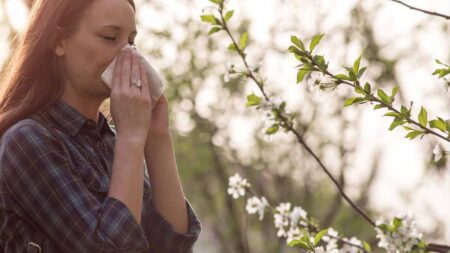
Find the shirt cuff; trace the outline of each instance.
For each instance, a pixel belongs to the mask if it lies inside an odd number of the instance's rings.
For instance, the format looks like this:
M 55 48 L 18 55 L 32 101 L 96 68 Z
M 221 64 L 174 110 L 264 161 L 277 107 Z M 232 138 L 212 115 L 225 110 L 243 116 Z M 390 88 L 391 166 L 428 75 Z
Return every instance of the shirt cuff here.
M 201 231 L 201 225 L 199 220 L 189 201 L 185 198 L 186 207 L 187 211 L 189 228 L 187 233 L 183 234 L 176 232 L 173 227 L 162 215 L 155 207 L 153 201 L 150 201 L 150 208 L 149 219 L 145 225 L 143 226 L 147 228 L 148 241 L 150 242 L 150 247 L 158 252 L 162 252 L 166 253 L 173 252 L 184 252 L 188 253 L 193 251 L 193 246 L 197 240 Z
M 126 205 L 118 199 L 109 196 L 105 198 L 102 210 L 104 212 L 99 214 L 100 218 L 97 229 L 99 230 L 95 235 L 102 235 L 108 238 L 101 238 L 101 242 L 105 240 L 116 246 L 115 250 L 111 251 L 110 247 L 104 251 L 107 252 L 141 252 L 148 249 L 150 246 L 143 229 L 137 222 L 134 216 Z M 97 249 L 102 249 L 105 245 L 97 245 Z

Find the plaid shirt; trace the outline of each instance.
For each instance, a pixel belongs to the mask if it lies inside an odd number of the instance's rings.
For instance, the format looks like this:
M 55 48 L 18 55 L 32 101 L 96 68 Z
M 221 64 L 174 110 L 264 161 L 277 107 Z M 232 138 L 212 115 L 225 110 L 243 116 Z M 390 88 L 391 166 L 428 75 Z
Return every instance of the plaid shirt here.
M 107 196 L 112 172 L 113 154 L 116 134 L 100 111 L 98 126 L 93 120 L 87 118 L 60 99 L 52 105 L 18 122 L 8 129 L 1 138 L 0 149 L 0 244 L 6 252 L 26 252 L 27 244 L 37 235 L 43 236 L 42 253 L 81 252 L 139 252 L 154 253 L 191 252 L 201 230 L 201 225 L 189 202 L 185 199 L 190 230 L 185 234 L 177 233 L 172 226 L 156 209 L 152 201 L 149 177 L 145 166 L 143 205 L 140 225 L 124 203 L 112 197 Z

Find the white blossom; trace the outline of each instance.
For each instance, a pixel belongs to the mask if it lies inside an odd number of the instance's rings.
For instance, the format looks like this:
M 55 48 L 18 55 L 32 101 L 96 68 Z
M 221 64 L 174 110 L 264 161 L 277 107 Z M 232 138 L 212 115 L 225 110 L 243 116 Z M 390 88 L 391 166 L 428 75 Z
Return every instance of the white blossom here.
M 265 99 L 263 99 L 260 103 L 258 109 L 260 109 L 264 111 L 269 112 L 273 109 L 274 105 L 272 102 L 268 101 Z
M 227 61 L 226 66 L 227 70 L 234 70 L 235 66 L 233 62 L 234 61 L 229 61 L 231 60 Z
M 267 200 L 265 197 L 259 198 L 255 196 L 250 198 L 247 201 L 246 209 L 249 214 L 255 214 L 257 211 L 259 215 L 259 220 L 262 220 L 264 216 L 265 209 L 268 205 L 268 201 Z
M 268 115 L 268 117 L 272 116 L 272 109 L 278 108 L 279 106 L 283 101 L 283 100 L 277 97 L 273 98 L 270 101 L 265 99 L 266 98 L 262 99 L 262 100 L 257 108 L 260 110 L 264 111 L 267 117 Z
M 417 231 L 416 222 L 413 216 L 409 215 L 404 215 L 398 218 L 401 222 L 395 232 L 385 231 L 379 227 L 375 228 L 377 233 L 376 237 L 380 240 L 379 241 L 378 246 L 386 249 L 388 253 L 410 252 L 413 247 L 421 241 L 423 235 Z M 393 227 L 394 225 L 394 218 L 388 225 L 382 220 L 377 221 L 377 226 L 384 224 Z
M 307 219 L 307 215 L 306 211 L 305 211 L 300 207 L 296 206 L 292 211 L 289 216 L 290 217 L 291 225 L 292 226 L 297 226 L 298 223 L 300 219 L 304 219 L 305 220 Z
M 297 227 L 293 228 L 292 226 L 287 233 L 287 238 L 286 242 L 288 243 L 292 241 L 293 240 L 300 240 L 302 236 L 302 234 L 299 228 Z
M 314 249 L 314 253 L 325 253 L 326 251 L 322 248 L 324 247 L 318 247 Z
M 338 237 L 338 232 L 331 227 L 329 228 L 328 228 L 327 232 L 322 238 L 322 240 L 326 242 L 334 238 L 331 237 Z
M 234 199 L 238 199 L 241 196 L 245 196 L 245 187 L 250 187 L 250 185 L 245 178 L 243 178 L 237 173 L 235 173 L 234 176 L 230 177 L 229 179 L 229 183 L 228 194 L 232 195 Z
M 287 202 L 283 203 L 281 203 L 276 207 L 276 211 L 277 211 L 282 214 L 288 215 L 290 211 L 291 205 L 291 203 Z
M 278 229 L 277 234 L 278 237 L 287 237 L 287 243 L 295 239 L 301 235 L 299 224 L 305 227 L 308 225 L 307 220 L 307 213 L 302 208 L 297 206 L 291 211 L 291 203 L 286 202 L 284 203 L 280 203 L 275 209 L 276 211 L 274 215 L 274 223 L 276 228 Z M 311 239 L 314 240 L 314 238 Z
M 447 152 L 446 152 L 443 147 L 439 142 L 435 147 L 433 151 L 434 157 L 434 161 L 437 162 L 444 156 L 445 156 Z
M 324 249 L 323 247 L 318 247 L 314 249 L 314 253 L 337 253 L 341 252 L 337 249 L 327 250 L 329 249 L 325 250 Z
M 353 236 L 350 240 L 346 238 L 343 238 L 344 241 L 349 243 L 351 244 L 346 244 L 344 243 L 342 247 L 340 252 L 343 253 L 361 253 L 365 252 L 360 248 L 354 246 L 364 247 L 361 241 L 354 237 Z
M 292 204 L 288 202 L 286 203 L 281 203 L 275 208 L 276 212 L 274 215 L 274 226 L 278 229 L 277 234 L 278 237 L 286 237 L 287 235 L 287 228 L 289 225 L 289 216 L 291 205 Z
M 337 249 L 338 247 L 337 242 L 338 232 L 331 227 L 327 230 L 327 233 L 322 237 L 322 241 L 327 242 L 326 249 L 328 251 L 332 250 L 333 249 Z
M 230 73 L 227 71 L 224 75 L 224 82 L 227 83 L 230 81 Z
M 322 81 L 323 75 L 320 73 L 322 72 L 312 71 L 308 79 L 307 84 L 312 87 L 318 87 Z

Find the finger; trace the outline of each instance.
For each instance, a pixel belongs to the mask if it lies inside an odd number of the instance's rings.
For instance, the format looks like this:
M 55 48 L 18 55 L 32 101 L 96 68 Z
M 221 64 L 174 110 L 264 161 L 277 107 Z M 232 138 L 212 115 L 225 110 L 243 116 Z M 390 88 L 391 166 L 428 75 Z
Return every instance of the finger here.
M 123 90 L 129 89 L 130 81 L 131 68 L 132 60 L 132 53 L 130 49 L 126 49 L 123 53 L 124 54 L 124 58 L 122 63 L 120 75 L 120 85 Z
M 142 83 L 142 92 L 150 99 L 152 99 L 150 88 L 150 84 L 148 80 L 146 70 L 143 61 L 144 60 L 142 56 L 140 56 L 139 59 L 140 78 Z M 154 102 L 152 101 L 151 101 L 152 103 Z
M 138 86 L 142 86 L 140 78 L 140 73 L 139 64 L 140 64 L 139 60 L 139 56 L 136 50 L 137 49 L 132 49 L 132 59 L 131 72 L 130 81 L 130 85 L 134 87 L 130 87 L 137 93 L 141 93 L 141 90 L 137 87 L 135 87 L 136 85 L 131 83 L 134 79 L 136 79 L 138 83 L 137 84 Z

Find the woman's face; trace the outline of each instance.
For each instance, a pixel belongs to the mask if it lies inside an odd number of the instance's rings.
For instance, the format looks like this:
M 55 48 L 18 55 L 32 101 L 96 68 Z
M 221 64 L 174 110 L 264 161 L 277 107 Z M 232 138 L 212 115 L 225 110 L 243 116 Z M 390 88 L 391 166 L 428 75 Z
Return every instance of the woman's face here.
M 101 75 L 108 65 L 120 51 L 120 49 L 128 43 L 133 44 L 136 34 L 136 26 L 134 10 L 128 0 L 95 0 L 88 7 L 81 18 L 77 30 L 67 38 L 62 40 L 56 48 L 56 54 L 62 57 L 64 67 L 66 88 L 75 92 L 79 95 L 108 98 L 110 94 L 110 89 L 101 80 Z

